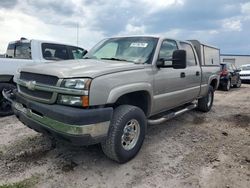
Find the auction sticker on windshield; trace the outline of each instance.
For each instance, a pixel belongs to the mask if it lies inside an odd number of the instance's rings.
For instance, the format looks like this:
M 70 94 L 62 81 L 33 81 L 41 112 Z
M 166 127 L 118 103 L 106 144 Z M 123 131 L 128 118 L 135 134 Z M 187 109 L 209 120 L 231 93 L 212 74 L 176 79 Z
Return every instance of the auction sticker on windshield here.
M 135 47 L 142 48 L 146 48 L 148 45 L 148 43 L 131 43 L 130 47 Z

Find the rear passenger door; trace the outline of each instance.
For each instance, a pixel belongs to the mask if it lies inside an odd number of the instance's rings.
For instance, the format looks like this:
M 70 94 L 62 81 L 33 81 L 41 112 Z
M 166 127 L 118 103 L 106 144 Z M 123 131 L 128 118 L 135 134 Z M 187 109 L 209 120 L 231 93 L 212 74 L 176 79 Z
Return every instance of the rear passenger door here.
M 194 50 L 190 44 L 189 43 L 181 42 L 180 43 L 180 48 L 186 51 L 187 57 L 187 66 L 185 70 L 183 70 L 183 71 L 185 75 L 185 88 L 186 86 L 185 95 L 185 100 L 188 101 L 189 101 L 195 98 L 199 95 L 200 91 L 201 79 L 201 68 L 198 61 Z

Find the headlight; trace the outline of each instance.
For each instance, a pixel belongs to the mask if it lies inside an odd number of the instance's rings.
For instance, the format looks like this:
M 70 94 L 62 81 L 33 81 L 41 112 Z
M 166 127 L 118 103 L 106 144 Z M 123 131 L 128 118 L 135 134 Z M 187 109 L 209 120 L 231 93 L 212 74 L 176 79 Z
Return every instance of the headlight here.
M 89 101 L 88 96 L 77 96 L 63 95 L 59 94 L 58 97 L 57 103 L 67 105 L 73 106 L 77 106 L 88 107 L 89 103 Z
M 89 90 L 90 85 L 91 81 L 91 79 L 67 79 L 63 80 L 63 81 L 61 86 L 66 88 L 75 89 Z

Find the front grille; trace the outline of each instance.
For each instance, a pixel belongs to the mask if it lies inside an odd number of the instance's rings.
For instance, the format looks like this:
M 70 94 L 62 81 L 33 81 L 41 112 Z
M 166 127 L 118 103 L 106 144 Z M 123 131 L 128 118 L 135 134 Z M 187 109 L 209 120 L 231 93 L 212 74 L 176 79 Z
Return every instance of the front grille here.
M 58 77 L 49 75 L 45 75 L 34 73 L 25 72 L 21 72 L 20 75 L 20 79 L 24 81 L 34 81 L 38 84 L 42 84 L 50 86 L 56 86 L 58 81 Z M 53 93 L 53 92 L 44 91 L 38 90 L 32 90 L 24 86 L 20 85 L 19 86 L 20 92 L 29 96 L 37 98 L 37 100 L 45 100 L 49 101 L 52 99 Z
M 240 76 L 242 77 L 249 76 L 250 76 L 250 74 L 241 74 Z
M 20 90 L 21 92 L 30 96 L 43 99 L 50 100 L 52 97 L 53 93 L 51 92 L 42 91 L 38 90 L 30 90 L 27 88 L 23 86 L 19 85 Z
M 32 81 L 36 81 L 38 83 L 54 86 L 56 86 L 56 85 L 58 81 L 58 77 L 49 75 L 45 75 L 33 73 L 25 72 L 21 72 L 20 77 L 21 80 Z

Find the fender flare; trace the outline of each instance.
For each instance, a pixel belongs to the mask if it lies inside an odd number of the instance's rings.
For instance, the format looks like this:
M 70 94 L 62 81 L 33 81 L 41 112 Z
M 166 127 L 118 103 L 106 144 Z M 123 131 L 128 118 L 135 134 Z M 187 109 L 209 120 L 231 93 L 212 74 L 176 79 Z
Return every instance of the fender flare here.
M 210 76 L 208 81 L 208 85 L 211 85 L 212 81 L 215 80 L 217 81 L 217 83 L 215 87 L 215 90 L 218 88 L 220 80 L 219 79 L 219 75 L 213 75 L 211 76 Z
M 116 103 L 117 100 L 121 97 L 127 94 L 135 92 L 139 92 L 141 91 L 145 92 L 149 95 L 149 99 L 147 109 L 148 114 L 150 114 L 152 109 L 153 95 L 153 89 L 151 84 L 147 83 L 133 83 L 135 84 L 130 84 L 116 87 L 111 90 L 108 97 L 107 102 L 107 104 L 112 104 Z

